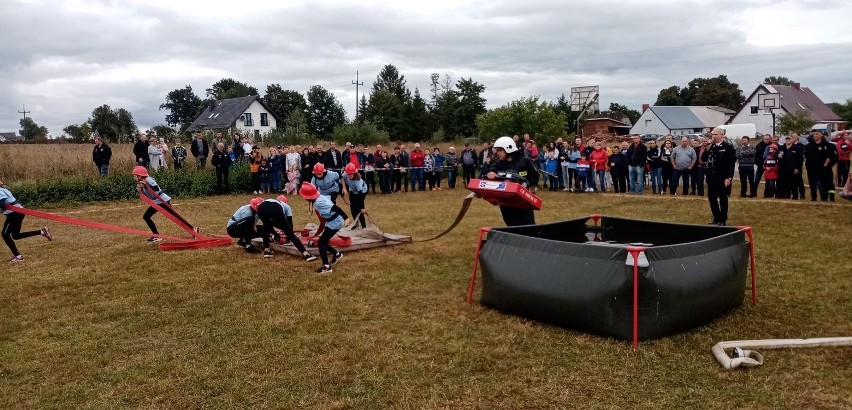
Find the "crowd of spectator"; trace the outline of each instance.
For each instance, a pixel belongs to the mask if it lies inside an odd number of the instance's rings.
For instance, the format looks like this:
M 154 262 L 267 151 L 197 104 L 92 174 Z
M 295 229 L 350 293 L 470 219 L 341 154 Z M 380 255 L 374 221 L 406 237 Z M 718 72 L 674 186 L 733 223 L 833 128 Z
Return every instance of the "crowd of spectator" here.
M 277 192 L 296 194 L 301 182 L 311 181 L 313 165 L 320 163 L 327 169 L 340 172 L 350 163 L 355 164 L 372 193 L 391 194 L 400 192 L 451 189 L 456 188 L 460 176 L 464 184 L 487 173 L 492 159 L 491 143 L 485 142 L 478 148 L 466 142 L 459 151 L 452 145 L 445 153 L 438 147 L 424 149 L 416 142 L 410 151 L 404 143 L 385 148 L 380 143 L 373 148 L 347 143 L 339 150 L 335 142 L 313 145 L 275 146 L 264 153 L 252 139 L 236 134 L 227 141 L 219 131 L 209 143 L 199 131 L 190 144 L 189 151 L 198 169 L 204 169 L 209 157 L 215 170 L 217 193 L 229 193 L 229 171 L 240 163 L 249 165 L 253 194 Z M 548 144 L 538 144 L 527 134 L 512 137 L 527 157 L 537 163 L 542 189 L 577 193 L 600 192 L 665 195 L 704 195 L 710 139 L 666 136 L 660 141 L 643 142 L 638 135 L 630 135 L 630 141 L 609 142 L 592 138 L 558 139 Z M 852 139 L 847 132 L 839 132 L 831 138 L 815 130 L 805 139 L 795 133 L 781 139 L 777 136 L 765 135 L 755 145 L 749 136 L 726 136 L 738 144 L 736 154 L 740 183 L 739 196 L 743 198 L 779 198 L 806 199 L 804 175 L 810 186 L 810 200 L 834 201 L 837 188 L 845 186 L 849 173 L 849 156 L 852 151 Z M 185 168 L 188 154 L 180 139 L 175 140 L 171 151 L 163 138 L 148 140 L 147 135 L 141 134 L 133 150 L 137 163 L 153 170 L 167 167 L 167 153 L 171 152 L 172 168 Z M 100 141 L 92 155 L 101 175 L 107 175 L 103 162 L 104 150 Z M 762 180 L 765 184 L 762 193 L 758 188 Z

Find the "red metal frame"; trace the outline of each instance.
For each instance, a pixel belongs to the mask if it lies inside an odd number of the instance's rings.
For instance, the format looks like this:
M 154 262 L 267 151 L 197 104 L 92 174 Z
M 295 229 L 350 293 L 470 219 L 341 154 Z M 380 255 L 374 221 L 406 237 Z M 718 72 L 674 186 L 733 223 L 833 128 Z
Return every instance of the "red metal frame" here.
M 751 269 L 751 276 L 752 298 L 752 302 L 755 306 L 757 302 L 756 270 L 755 260 L 754 241 L 753 231 L 752 227 L 746 226 L 738 226 L 737 229 L 744 230 L 749 240 L 750 265 Z
M 634 247 L 627 247 L 627 251 L 632 255 L 633 259 L 633 331 L 632 346 L 635 351 L 638 347 L 638 310 L 639 304 L 638 281 L 638 258 L 640 253 L 645 251 L 646 247 Z
M 592 214 L 591 213 L 590 218 L 593 219 L 595 225 L 593 226 L 598 226 L 600 221 L 600 219 L 604 216 L 601 214 Z
M 476 275 L 478 264 L 481 247 L 482 247 L 483 239 L 492 228 L 490 227 L 481 227 L 475 257 L 471 279 L 469 287 L 468 296 L 468 303 L 471 304 L 475 285 Z

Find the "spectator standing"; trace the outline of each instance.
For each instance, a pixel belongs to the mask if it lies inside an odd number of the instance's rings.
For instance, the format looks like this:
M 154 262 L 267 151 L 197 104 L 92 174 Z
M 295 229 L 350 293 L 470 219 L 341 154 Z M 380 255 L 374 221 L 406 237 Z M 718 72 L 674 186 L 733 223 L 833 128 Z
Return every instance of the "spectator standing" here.
M 429 190 L 433 191 L 437 190 L 434 184 L 433 172 L 435 167 L 434 157 L 429 151 L 425 152 L 423 170 L 424 170 L 424 174 L 429 186 Z
M 462 166 L 462 174 L 465 187 L 467 187 L 471 179 L 475 179 L 475 172 L 478 166 L 478 157 L 476 151 L 466 141 L 460 156 L 460 162 Z
M 242 161 L 244 156 L 245 156 L 245 152 L 243 148 L 242 138 L 239 133 L 234 133 L 232 139 L 231 149 L 234 154 L 236 161 Z
M 705 137 L 700 137 L 693 141 L 693 147 L 696 152 L 697 161 L 693 169 L 691 183 L 692 187 L 690 195 L 704 195 L 704 182 L 706 174 L 707 164 L 709 157 L 709 152 L 707 148 L 707 143 Z
M 598 181 L 600 184 L 600 190 L 597 192 L 606 192 L 605 175 L 608 156 L 607 150 L 603 147 L 602 142 L 596 141 L 591 156 L 590 162 L 593 173 L 590 178 L 590 182 L 595 182 L 595 176 L 597 176 Z M 597 191 L 596 187 L 592 184 L 589 185 L 593 190 Z
M 417 190 L 424 191 L 425 189 L 424 170 L 426 155 L 420 148 L 420 144 L 415 142 L 414 149 L 410 154 L 409 161 L 410 159 L 411 186 L 413 191 Z
M 751 145 L 749 136 L 743 136 L 740 141 L 740 146 L 737 147 L 735 155 L 738 162 L 738 167 L 741 187 L 740 188 L 740 198 L 746 198 L 749 192 L 757 191 L 756 190 L 754 178 L 755 174 L 754 166 L 755 154 L 755 148 Z
M 569 192 L 580 192 L 579 181 L 577 173 L 577 164 L 580 158 L 580 154 L 576 142 L 571 142 L 565 155 L 567 159 L 568 164 L 565 184 L 566 188 Z
M 633 134 L 632 139 L 633 143 L 629 146 L 626 154 L 629 171 L 629 189 L 631 193 L 640 194 L 644 193 L 644 177 L 647 160 L 648 151 L 646 146 L 642 143 L 639 135 Z
M 230 156 L 228 154 L 225 150 L 225 144 L 224 142 L 218 143 L 212 157 L 211 163 L 214 169 L 216 180 L 216 194 L 230 194 L 229 181 L 229 174 L 231 162 Z
M 174 168 L 177 170 L 184 169 L 185 161 L 187 157 L 187 153 L 186 148 L 182 146 L 182 142 L 179 138 L 175 140 L 175 145 L 172 149 L 171 155 L 173 160 Z
M 284 160 L 284 172 L 286 175 L 286 192 L 289 194 L 297 194 L 299 186 L 300 186 L 301 172 L 304 168 L 302 166 L 302 157 L 295 146 L 292 145 L 287 149 L 287 153 L 283 156 Z
M 261 193 L 270 194 L 272 177 L 271 174 L 271 168 L 268 162 L 268 159 L 264 158 L 260 161 L 259 173 L 260 179 Z
M 808 177 L 811 193 L 811 200 L 815 202 L 818 191 L 821 201 L 834 201 L 834 187 L 833 182 L 832 167 L 837 161 L 837 153 L 834 145 L 826 141 L 821 131 L 813 130 L 811 134 L 813 140 L 805 148 L 805 165 L 808 172 Z
M 399 145 L 400 153 L 400 162 L 399 166 L 400 176 L 402 183 L 403 188 L 405 192 L 408 192 L 408 183 L 407 179 L 410 179 L 410 173 L 408 169 L 411 165 L 410 159 L 410 155 L 407 151 L 405 145 Z M 399 191 L 398 186 L 395 192 Z M 396 164 L 393 165 L 396 166 Z
M 756 168 L 754 182 L 750 195 L 752 197 L 756 197 L 758 187 L 764 172 L 763 167 L 765 157 L 767 152 L 767 148 L 772 144 L 771 135 L 765 134 L 760 142 L 757 143 L 755 147 L 755 156 L 754 163 L 756 164 Z
M 664 141 L 663 147 L 661 147 L 661 155 L 660 159 L 662 162 L 662 187 L 661 194 L 669 193 L 669 187 L 672 181 L 673 169 L 671 159 L 674 147 L 671 139 Z
M 629 170 L 626 154 L 628 145 L 626 142 L 622 144 L 625 147 L 617 146 L 613 147 L 613 154 L 608 158 L 613 185 L 613 191 L 616 193 L 623 193 L 627 192 L 627 185 Z
M 108 173 L 108 169 L 112 154 L 111 149 L 107 144 L 105 144 L 100 136 L 96 136 L 94 140 L 95 144 L 92 154 L 92 159 L 101 177 L 106 177 Z
M 160 137 L 159 140 L 159 146 L 161 151 L 160 160 L 160 164 L 161 168 L 168 169 L 167 160 L 167 156 L 170 151 L 165 139 L 166 138 Z
M 682 189 L 682 195 L 687 195 L 690 187 L 690 179 L 691 173 L 697 161 L 697 153 L 691 145 L 688 137 L 682 137 L 680 145 L 673 150 L 671 161 L 673 169 L 673 174 L 671 182 L 671 195 L 675 195 L 680 181 L 682 179 L 683 188 Z
M 492 153 L 490 144 L 486 141 L 478 155 L 477 165 L 479 166 L 480 170 L 479 178 L 484 180 L 484 175 L 488 173 L 489 166 L 491 161 Z
M 664 163 L 662 159 L 662 150 L 657 145 L 655 140 L 650 141 L 647 156 L 647 160 L 650 173 L 650 180 L 652 189 L 652 193 L 656 195 L 664 193 L 663 182 L 663 169 Z
M 150 169 L 156 171 L 162 167 L 162 160 L 163 152 L 158 142 L 154 139 L 153 143 L 149 144 L 147 148 L 148 152 Z
M 392 158 L 388 158 L 387 151 L 381 150 L 378 157 L 375 162 L 375 166 L 378 174 L 380 192 L 383 194 L 389 194 L 393 192 L 399 192 L 402 181 L 402 177 L 399 169 L 397 169 L 401 163 L 401 156 L 399 151 L 399 147 L 394 147 L 395 152 Z M 393 177 L 393 185 L 391 185 L 391 177 Z
M 148 139 L 147 134 L 141 133 L 138 140 L 134 145 L 133 150 L 135 163 L 144 167 L 147 167 L 149 163 L 148 149 Z
M 764 161 L 764 174 L 766 182 L 765 186 L 764 197 L 772 198 L 775 197 L 776 191 L 776 182 L 778 176 L 777 153 L 776 155 L 777 146 L 773 144 L 767 148 L 767 155 Z
M 434 167 L 432 173 L 433 184 L 437 190 L 441 190 L 441 183 L 444 165 L 446 158 L 441 152 L 439 148 L 436 146 L 433 150 L 432 155 L 434 162 Z
M 251 176 L 252 184 L 252 190 L 253 194 L 261 194 L 260 179 L 260 169 L 261 161 L 263 157 L 259 150 L 258 146 L 253 146 L 250 152 L 249 159 L 249 168 Z
M 549 180 L 549 190 L 554 192 L 558 190 L 559 182 L 558 183 L 557 169 L 559 166 L 559 159 L 557 156 L 557 151 L 548 149 L 546 153 L 547 158 L 545 166 L 546 167 L 547 177 Z
M 850 154 L 852 154 L 852 138 L 848 131 L 844 130 L 833 140 L 838 155 L 837 170 L 837 186 L 844 186 L 850 172 Z
M 588 192 L 591 190 L 587 186 L 588 177 L 591 171 L 589 162 L 584 154 L 580 154 L 581 156 L 577 164 L 577 170 L 576 193 Z
M 793 133 L 776 152 L 777 174 L 776 188 L 774 193 L 776 198 L 790 199 L 805 199 L 805 196 L 799 191 L 798 186 L 802 181 L 802 172 L 804 160 L 804 148 L 798 142 L 797 134 Z M 770 193 L 765 186 L 763 198 L 770 198 Z M 765 153 L 768 157 L 768 146 Z M 776 145 L 770 143 L 769 146 Z
M 447 184 L 450 189 L 455 189 L 458 169 L 458 158 L 455 151 L 456 151 L 455 147 L 451 146 L 448 150 L 446 157 L 447 180 L 448 180 Z
M 310 152 L 310 148 L 304 147 L 300 156 L 300 182 L 309 182 L 311 177 L 311 172 L 315 163 L 316 165 L 315 156 Z
M 728 142 L 723 129 L 716 127 L 711 132 L 713 143 L 707 150 L 708 158 L 706 172 L 709 203 L 713 217 L 712 225 L 726 226 L 728 217 L 728 190 L 732 183 L 736 161 L 735 148 Z
M 331 140 L 328 150 L 324 154 L 322 162 L 323 162 L 326 169 L 334 170 L 342 172 L 343 158 L 341 152 L 337 150 L 335 142 Z
M 371 190 L 374 195 L 376 192 L 375 165 L 376 159 L 374 154 L 369 152 L 366 146 L 363 146 L 362 149 L 363 159 L 364 157 L 363 163 L 364 179 L 368 187 L 368 191 Z
M 283 154 L 283 147 L 279 146 L 275 148 L 270 148 L 268 160 L 268 164 L 270 169 L 271 185 L 270 189 L 276 192 L 283 192 L 282 178 L 289 170 L 285 170 L 285 157 Z M 296 174 L 298 180 L 298 167 L 296 167 Z
M 196 160 L 196 164 L 198 169 L 204 169 L 206 165 L 207 158 L 209 155 L 209 146 L 206 140 L 204 140 L 202 131 L 198 131 L 195 139 L 192 143 L 190 150 L 193 156 Z

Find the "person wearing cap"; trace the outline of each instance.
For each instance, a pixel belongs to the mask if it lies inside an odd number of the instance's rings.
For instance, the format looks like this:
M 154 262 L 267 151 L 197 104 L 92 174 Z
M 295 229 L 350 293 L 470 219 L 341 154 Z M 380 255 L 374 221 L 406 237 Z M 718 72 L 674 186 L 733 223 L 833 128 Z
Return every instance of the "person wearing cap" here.
M 204 169 L 206 165 L 206 161 L 209 154 L 209 146 L 207 141 L 203 137 L 203 132 L 199 130 L 196 135 L 196 139 L 192 141 L 190 150 L 193 156 L 196 160 L 196 164 L 198 169 Z
M 187 222 L 178 214 L 174 210 L 170 205 L 170 201 L 171 197 L 164 192 L 158 184 L 156 180 L 148 174 L 147 169 L 143 166 L 136 166 L 131 173 L 135 176 L 137 191 L 151 200 L 173 216 L 183 221 L 187 226 L 192 226 Z M 158 212 L 153 206 L 149 206 L 143 215 L 143 219 L 151 231 L 155 236 L 150 237 L 146 242 L 150 244 L 159 242 L 164 239 L 160 237 L 156 226 L 151 217 Z
M 111 149 L 107 144 L 105 144 L 100 136 L 96 136 L 94 139 L 95 145 L 92 154 L 92 159 L 96 166 L 101 177 L 106 177 L 108 173 L 108 169 L 112 154 Z
M 325 221 L 325 227 L 320 236 L 318 243 L 318 248 L 322 261 L 322 265 L 315 271 L 318 273 L 331 273 L 333 271 L 331 266 L 342 260 L 343 254 L 335 249 L 330 244 L 331 238 L 345 225 L 349 218 L 341 208 L 334 204 L 329 196 L 321 195 L 315 186 L 306 182 L 302 184 L 299 192 L 302 197 L 310 203 L 310 208 L 314 208 Z M 329 253 L 333 255 L 330 262 L 328 258 Z
M 307 251 L 301 241 L 295 234 L 293 230 L 292 215 L 292 210 L 285 195 L 280 195 L 274 199 L 267 199 L 256 206 L 256 213 L 257 217 L 263 224 L 262 238 L 264 247 L 263 258 L 273 258 L 273 253 L 270 247 L 270 239 L 276 229 L 280 230 L 293 245 L 302 255 L 305 260 L 309 262 L 318 259 Z
M 494 145 L 494 157 L 486 175 L 487 179 L 492 180 L 500 178 L 532 186 L 537 186 L 539 174 L 535 166 L 530 159 L 525 157 L 521 151 L 510 137 L 505 136 L 497 139 Z M 517 208 L 501 205 L 500 208 L 503 219 L 507 226 L 532 225 L 536 223 L 532 208 Z
M 230 237 L 238 239 L 237 245 L 250 253 L 256 253 L 259 251 L 251 245 L 251 241 L 260 236 L 256 227 L 258 219 L 257 214 L 257 207 L 263 202 L 263 198 L 257 197 L 251 199 L 248 204 L 242 206 L 236 210 L 227 223 L 227 233 Z
M 343 177 L 344 183 L 349 193 L 350 213 L 355 216 L 360 215 L 358 219 L 361 228 L 366 228 L 366 223 L 365 216 L 366 212 L 365 205 L 365 200 L 368 192 L 368 188 L 366 183 L 361 176 L 356 166 L 351 162 L 345 166 L 345 173 Z
M 330 197 L 332 202 L 336 205 L 336 200 L 341 194 L 341 190 L 344 197 L 344 201 L 346 201 L 345 197 L 347 193 L 346 185 L 342 183 L 342 179 L 340 174 L 334 171 L 328 170 L 326 168 L 322 163 L 318 163 L 314 166 L 313 173 L 313 177 L 311 180 L 311 184 L 317 188 L 321 195 Z
M 22 223 L 26 215 L 10 210 L 16 208 L 23 208 L 23 207 L 4 183 L 0 179 L 0 209 L 6 217 L 2 230 L 2 236 L 5 243 L 12 253 L 13 257 L 7 261 L 10 263 L 24 262 L 24 257 L 20 253 L 14 241 L 40 235 L 51 241 L 52 237 L 48 227 L 45 226 L 38 230 L 25 232 L 21 232 Z
M 140 165 L 144 167 L 147 167 L 149 163 L 148 148 L 148 139 L 147 134 L 141 133 L 137 141 L 134 145 L 133 150 L 136 165 Z

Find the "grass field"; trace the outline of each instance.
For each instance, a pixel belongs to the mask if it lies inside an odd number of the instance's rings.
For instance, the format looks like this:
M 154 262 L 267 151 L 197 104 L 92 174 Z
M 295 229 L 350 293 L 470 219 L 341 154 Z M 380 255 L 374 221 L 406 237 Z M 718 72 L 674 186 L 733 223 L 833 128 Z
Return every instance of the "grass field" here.
M 767 350 L 765 366 L 745 371 L 724 371 L 709 353 L 712 345 L 721 340 L 852 336 L 852 270 L 849 257 L 852 205 L 733 198 L 730 223 L 755 227 L 759 304 L 748 304 L 703 327 L 665 339 L 642 343 L 634 353 L 626 342 L 598 337 L 509 316 L 465 301 L 479 226 L 502 226 L 498 209 L 476 199 L 465 221 L 439 241 L 350 253 L 329 276 L 310 274 L 318 265 L 282 255 L 268 261 L 233 247 L 166 253 L 145 244 L 143 238 L 52 224 L 54 242 L 33 238 L 18 242 L 27 262 L 4 266 L 0 274 L 0 408 L 9 408 L 475 408 L 480 409 L 599 408 L 852 408 L 852 348 Z M 704 198 L 543 193 L 544 209 L 536 215 L 540 223 L 596 213 L 676 222 L 705 223 L 711 218 Z M 367 197 L 367 206 L 383 230 L 425 238 L 449 225 L 466 191 L 443 191 Z M 207 231 L 223 232 L 226 219 L 249 198 L 235 196 L 174 201 L 176 208 Z M 58 210 L 71 216 L 144 229 L 139 202 L 104 203 Z M 297 225 L 307 221 L 305 201 L 293 197 Z M 154 216 L 164 233 L 178 233 L 162 216 Z M 43 223 L 28 216 L 24 229 Z

